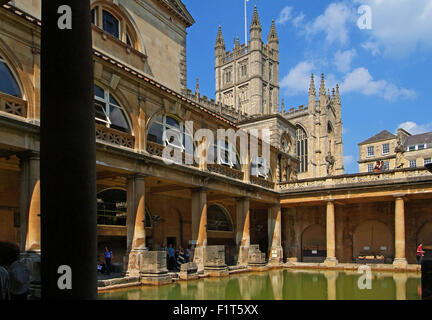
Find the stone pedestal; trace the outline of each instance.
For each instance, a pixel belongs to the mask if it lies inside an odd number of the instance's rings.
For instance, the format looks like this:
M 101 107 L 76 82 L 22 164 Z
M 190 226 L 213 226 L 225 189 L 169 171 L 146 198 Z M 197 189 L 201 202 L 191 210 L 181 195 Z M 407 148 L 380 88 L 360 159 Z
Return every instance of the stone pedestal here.
M 222 246 L 209 246 L 205 247 L 204 256 L 204 271 L 211 276 L 221 277 L 222 276 L 228 276 L 229 274 L 227 266 L 225 262 L 225 248 L 222 244 Z
M 242 266 L 246 266 L 248 263 L 248 259 L 250 246 L 240 246 L 238 254 L 238 258 L 237 265 Z
M 135 250 L 131 250 L 126 256 L 124 260 L 124 265 L 127 266 L 127 270 L 125 274 L 125 276 L 130 277 L 136 277 L 140 275 L 141 265 L 143 262 L 143 258 L 144 260 L 143 253 L 147 251 L 142 249 L 141 249 L 137 249 Z
M 198 279 L 198 267 L 195 263 L 191 262 L 190 263 L 186 263 L 181 265 L 180 272 L 179 276 L 181 280 L 193 280 Z
M 269 264 L 273 265 L 277 265 L 283 263 L 283 249 L 280 245 L 280 247 L 272 247 L 270 253 L 269 260 Z
M 142 284 L 161 285 L 168 284 L 172 282 L 172 278 L 168 274 L 166 255 L 166 251 L 144 251 L 140 256 L 140 280 Z
M 260 245 L 251 245 L 249 249 L 248 256 L 248 263 L 250 267 L 255 267 L 253 268 L 259 267 L 261 268 L 266 266 L 266 264 L 265 253 L 260 251 L 259 246 Z
M 201 246 L 196 246 L 193 253 L 193 262 L 197 265 L 199 274 L 204 272 L 204 266 L 205 252 L 205 248 L 207 247 Z

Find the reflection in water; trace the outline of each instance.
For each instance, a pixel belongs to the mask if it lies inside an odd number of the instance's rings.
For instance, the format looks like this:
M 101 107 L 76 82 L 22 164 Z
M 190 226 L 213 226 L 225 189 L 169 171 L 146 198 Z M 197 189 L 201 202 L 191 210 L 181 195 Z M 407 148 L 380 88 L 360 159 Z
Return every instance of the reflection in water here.
M 361 290 L 358 286 L 358 280 L 361 275 L 355 272 L 288 270 L 274 270 L 269 272 L 241 274 L 223 278 L 208 278 L 186 282 L 179 281 L 173 284 L 159 287 L 146 286 L 137 288 L 130 288 L 107 292 L 99 294 L 99 299 L 130 300 L 397 300 L 421 300 L 421 294 L 418 289 L 421 284 L 420 275 L 415 274 L 372 272 L 372 290 Z

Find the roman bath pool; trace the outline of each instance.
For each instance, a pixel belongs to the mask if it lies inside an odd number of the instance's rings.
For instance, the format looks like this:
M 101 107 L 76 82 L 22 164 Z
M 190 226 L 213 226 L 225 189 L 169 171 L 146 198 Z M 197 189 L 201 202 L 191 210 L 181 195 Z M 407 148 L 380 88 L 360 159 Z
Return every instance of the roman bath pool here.
M 121 289 L 99 293 L 99 300 L 421 300 L 421 281 L 420 274 L 412 273 L 400 273 L 372 272 L 371 281 L 367 281 L 366 276 L 354 272 L 332 271 L 284 270 L 276 270 L 259 273 L 244 273 L 222 278 L 207 278 L 191 281 L 178 281 L 172 284 L 159 287 L 146 286 Z

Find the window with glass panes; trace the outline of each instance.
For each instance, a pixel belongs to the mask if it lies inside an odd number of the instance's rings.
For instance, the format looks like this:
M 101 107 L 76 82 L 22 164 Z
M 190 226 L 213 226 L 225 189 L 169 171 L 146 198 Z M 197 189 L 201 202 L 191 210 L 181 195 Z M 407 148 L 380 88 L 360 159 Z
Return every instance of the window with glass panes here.
M 368 147 L 367 148 L 367 156 L 370 157 L 374 156 L 374 147 L 372 146 Z
M 254 176 L 260 177 L 266 179 L 271 179 L 271 175 L 270 166 L 268 162 L 263 158 L 261 157 L 257 157 L 251 164 L 251 174 Z
M 0 92 L 13 96 L 17 97 L 22 98 L 22 94 L 19 86 L 5 60 L 0 56 Z
M 105 90 L 95 84 L 94 88 L 95 94 L 95 119 L 97 123 L 103 124 L 110 128 L 131 134 L 131 127 L 128 119 L 125 112 L 115 98 L 110 94 L 109 90 Z
M 240 170 L 240 162 L 237 153 L 235 149 L 231 144 L 226 141 L 221 141 L 219 140 L 214 142 L 214 155 L 215 159 L 214 161 L 219 164 L 225 165 L 235 169 Z M 230 154 L 231 152 L 232 156 L 230 158 Z
M 369 164 L 367 165 L 368 171 L 369 172 L 373 172 L 374 170 L 374 164 Z
M 432 159 L 430 158 L 425 158 L 424 161 L 424 165 L 426 165 L 432 163 Z
M 172 117 L 165 115 L 157 115 L 151 123 L 148 133 L 147 137 L 148 141 L 156 143 L 161 145 L 174 147 L 182 150 L 189 154 L 193 154 L 194 151 L 192 135 L 185 130 L 184 124 L 176 119 Z
M 417 168 L 417 161 L 415 160 L 410 160 L 409 163 L 410 168 Z
M 385 154 L 389 154 L 390 150 L 390 144 L 386 143 L 388 144 L 383 144 L 382 149 L 382 153 Z
M 297 137 L 297 155 L 300 161 L 299 168 L 299 172 L 307 172 L 308 170 L 308 139 L 305 131 L 302 127 L 298 126 L 297 129 L 296 133 Z
M 390 170 L 390 162 L 389 161 L 385 161 L 383 166 L 383 170 L 387 170 L 386 171 Z

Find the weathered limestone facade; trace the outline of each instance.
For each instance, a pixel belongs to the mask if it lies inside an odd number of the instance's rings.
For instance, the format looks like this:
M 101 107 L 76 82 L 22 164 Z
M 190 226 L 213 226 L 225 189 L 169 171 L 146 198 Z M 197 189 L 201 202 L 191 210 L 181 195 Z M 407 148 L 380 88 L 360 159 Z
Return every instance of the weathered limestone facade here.
M 338 89 L 331 97 L 326 92 L 323 78 L 318 101 L 312 81 L 308 107 L 280 114 L 269 104 L 249 104 L 269 110 L 264 116 L 250 117 L 238 110 L 185 91 L 186 29 L 193 21 L 181 1 L 95 1 L 93 5 L 95 18 L 108 11 L 119 23 L 118 38 L 96 22 L 93 27 L 97 153 L 98 253 L 101 258 L 105 245 L 113 249 L 113 265 L 128 276 L 141 279 L 143 283 L 160 284 L 171 281 L 167 271 L 166 255 L 159 253 L 161 246 L 190 247 L 194 250 L 190 274 L 206 272 L 206 268 L 215 274 L 226 275 L 226 266 L 251 267 L 280 266 L 282 262 L 317 262 L 327 266 L 356 261 L 364 252 L 384 257 L 385 263 L 401 268 L 415 262 L 415 246 L 420 241 L 432 245 L 432 213 L 428 204 L 432 197 L 432 177 L 422 168 L 393 170 L 383 173 L 363 173 L 355 175 L 343 175 L 341 105 Z M 16 91 L 0 92 L 0 240 L 18 243 L 33 272 L 33 282 L 37 284 L 40 247 L 39 134 L 40 110 L 40 21 L 34 5 L 38 2 L 14 1 L 18 8 L 8 4 L 0 7 L 0 63 L 8 68 L 4 80 L 16 85 Z M 237 167 L 221 163 L 208 164 L 205 156 L 190 164 L 183 162 L 165 163 L 162 157 L 164 149 L 170 143 L 163 134 L 170 126 L 180 128 L 184 140 L 203 127 L 215 133 L 220 128 L 238 130 L 271 128 L 269 173 L 267 177 L 251 174 L 251 163 Z M 258 15 L 255 11 L 251 31 L 250 49 L 256 45 L 261 49 L 248 50 L 247 59 L 276 45 L 277 34 L 273 25 L 267 47 L 260 47 Z M 308 171 L 299 172 L 298 133 L 299 125 L 305 131 Z M 274 58 L 274 79 L 274 90 L 278 90 L 276 55 Z M 377 242 L 367 243 L 370 234 L 380 234 Z M 191 157 L 185 147 L 180 154 L 181 159 Z M 193 121 L 194 129 L 185 128 L 186 121 Z M 250 101 L 265 101 L 259 94 Z M 194 143 L 195 148 L 206 141 L 201 140 Z M 259 139 L 259 149 L 263 150 L 264 142 Z
M 412 168 L 423 167 L 427 164 L 432 162 L 432 132 L 421 134 L 413 135 L 403 129 L 398 129 L 397 134 L 395 135 L 385 130 L 359 144 L 359 172 L 371 172 L 375 166 L 376 161 L 384 161 L 384 170 L 389 170 L 403 168 Z

